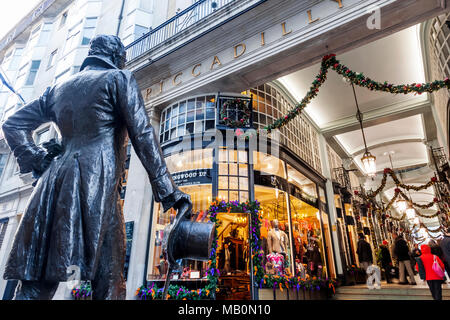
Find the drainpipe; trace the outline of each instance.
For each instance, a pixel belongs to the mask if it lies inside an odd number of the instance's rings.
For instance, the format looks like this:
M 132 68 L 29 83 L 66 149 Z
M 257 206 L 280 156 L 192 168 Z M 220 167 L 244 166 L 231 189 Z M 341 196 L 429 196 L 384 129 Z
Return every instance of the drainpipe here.
M 125 0 L 122 0 L 121 8 L 120 13 L 118 19 L 118 24 L 116 34 L 116 36 L 119 36 L 119 33 L 122 20 L 123 16 L 123 12 L 125 3 Z

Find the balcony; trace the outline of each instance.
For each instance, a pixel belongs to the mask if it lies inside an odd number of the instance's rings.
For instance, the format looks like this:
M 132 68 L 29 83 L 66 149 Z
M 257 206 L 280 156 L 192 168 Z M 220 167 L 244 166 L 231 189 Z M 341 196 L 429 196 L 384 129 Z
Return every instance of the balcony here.
M 126 47 L 128 68 L 133 68 L 140 64 L 141 60 L 145 60 L 144 64 L 155 61 L 191 42 L 235 18 L 266 1 L 267 0 L 200 0 L 157 27 L 146 34 L 137 39 Z M 151 53 L 151 58 L 145 55 Z
M 219 11 L 225 8 L 238 0 L 200 0 L 195 3 L 172 18 L 168 20 L 156 28 L 145 34 L 130 44 L 126 47 L 127 55 L 127 61 L 130 61 L 140 56 L 172 38 L 176 35 L 188 29 L 206 17 Z

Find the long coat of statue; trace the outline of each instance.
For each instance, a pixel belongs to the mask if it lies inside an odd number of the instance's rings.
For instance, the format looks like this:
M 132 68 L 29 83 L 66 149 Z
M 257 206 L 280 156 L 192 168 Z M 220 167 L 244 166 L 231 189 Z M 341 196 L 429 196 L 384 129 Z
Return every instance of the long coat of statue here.
M 47 153 L 34 144 L 31 133 L 43 123 L 52 122 L 57 126 L 62 137 L 63 153 L 51 161 L 36 184 L 15 237 L 4 275 L 4 279 L 15 279 L 52 282 L 67 281 L 67 268 L 72 265 L 80 267 L 82 280 L 96 280 L 99 284 L 94 290 L 103 298 L 124 298 L 125 283 L 123 279 L 123 270 L 125 254 L 125 239 L 124 220 L 119 203 L 118 185 L 124 170 L 127 131 L 134 148 L 149 176 L 155 200 L 162 203 L 165 210 L 174 206 L 184 195 L 175 185 L 165 164 L 157 138 L 146 114 L 142 97 L 135 79 L 130 71 L 120 69 L 107 58 L 108 46 L 115 45 L 112 36 L 97 37 L 97 46 L 100 50 L 91 50 L 80 71 L 63 82 L 48 88 L 41 97 L 25 105 L 6 120 L 2 127 L 7 142 L 16 157 L 22 173 L 41 170 L 39 166 Z

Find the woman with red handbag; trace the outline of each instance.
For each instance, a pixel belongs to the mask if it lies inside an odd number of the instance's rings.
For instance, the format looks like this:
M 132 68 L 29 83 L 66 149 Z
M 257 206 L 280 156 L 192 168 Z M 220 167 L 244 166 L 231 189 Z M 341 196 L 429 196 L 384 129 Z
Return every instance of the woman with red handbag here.
M 444 265 L 439 257 L 431 253 L 431 248 L 427 245 L 423 245 L 420 247 L 422 255 L 418 258 L 422 260 L 423 267 L 425 270 L 425 280 L 426 280 L 434 300 L 442 300 L 442 284 L 444 281 L 445 274 L 444 273 Z M 416 269 L 420 272 L 418 268 L 419 264 L 417 264 Z

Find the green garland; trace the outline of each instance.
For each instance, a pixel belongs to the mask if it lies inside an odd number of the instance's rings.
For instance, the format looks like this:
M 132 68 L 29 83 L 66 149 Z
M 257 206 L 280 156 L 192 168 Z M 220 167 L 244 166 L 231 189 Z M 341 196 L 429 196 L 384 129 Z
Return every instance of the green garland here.
M 217 261 L 217 230 L 221 223 L 217 218 L 218 206 L 216 206 L 216 202 L 213 202 L 208 211 L 210 221 L 215 224 L 211 251 L 208 263 L 209 266 L 206 273 L 208 282 L 204 288 L 195 290 L 190 290 L 184 286 L 173 285 L 169 285 L 168 292 L 168 299 L 183 300 L 191 300 L 212 299 L 218 289 L 217 287 L 218 283 L 219 271 L 216 267 Z M 162 299 L 163 288 L 158 288 L 155 282 L 152 282 L 150 288 L 144 285 L 137 289 L 135 295 L 141 300 L 147 300 Z
M 338 61 L 335 54 L 331 54 L 323 57 L 319 74 L 317 75 L 305 97 L 290 110 L 287 115 L 279 118 L 272 124 L 265 127 L 265 129 L 269 132 L 274 129 L 280 128 L 288 123 L 302 112 L 303 109 L 317 96 L 319 89 L 326 80 L 328 71 L 331 68 L 346 79 L 352 83 L 359 86 L 364 87 L 372 91 L 388 92 L 394 94 L 407 94 L 411 93 L 420 94 L 427 92 L 431 93 L 444 88 L 450 89 L 450 80 L 447 78 L 441 81 L 437 80 L 430 83 L 414 83 L 406 85 L 395 85 L 387 82 L 381 83 L 364 76 L 363 73 L 356 73 Z
M 218 278 L 220 274 L 219 270 L 217 268 L 217 248 L 218 244 L 217 231 L 221 223 L 217 216 L 218 212 L 227 212 L 246 213 L 250 211 L 252 218 L 259 217 L 258 213 L 260 208 L 258 201 L 240 203 L 236 201 L 227 202 L 216 199 L 211 205 L 207 212 L 209 215 L 210 219 L 215 225 L 211 253 L 208 263 L 207 277 L 208 283 L 204 288 L 195 290 L 190 290 L 183 286 L 170 285 L 168 289 L 168 298 L 178 300 L 190 300 L 213 299 L 218 289 Z M 162 299 L 162 294 L 163 288 L 160 288 L 152 281 L 150 288 L 143 286 L 137 289 L 135 295 L 142 300 L 147 300 Z M 252 229 L 256 232 L 255 228 Z
M 230 100 L 226 100 L 222 105 L 220 111 L 220 120 L 224 121 L 225 125 L 229 127 L 236 128 L 240 128 L 248 125 L 251 114 L 251 110 L 248 105 L 250 103 L 238 98 Z M 227 111 L 230 106 L 232 106 L 243 112 L 242 118 L 238 120 L 234 120 L 230 119 L 227 115 Z

